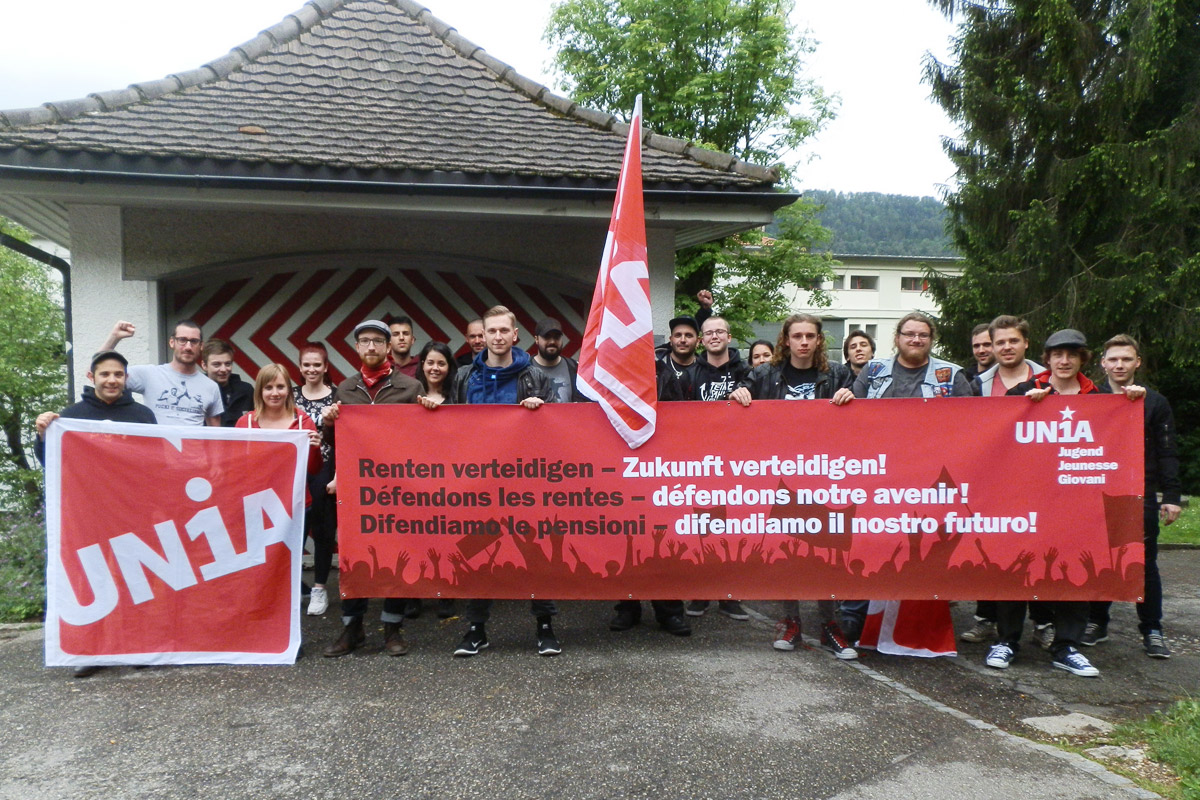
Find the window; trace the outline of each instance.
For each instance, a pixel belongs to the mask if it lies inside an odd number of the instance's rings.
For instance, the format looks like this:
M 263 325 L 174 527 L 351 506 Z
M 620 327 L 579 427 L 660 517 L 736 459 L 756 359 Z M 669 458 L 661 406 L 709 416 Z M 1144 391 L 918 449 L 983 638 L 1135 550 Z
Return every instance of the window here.
M 863 331 L 874 340 L 877 338 L 877 324 L 870 324 L 862 325 L 855 323 L 851 323 L 848 327 L 848 334 L 858 331 Z
M 922 277 L 901 277 L 901 291 L 926 292 L 929 288 L 929 284 L 928 280 Z
M 854 290 L 878 290 L 878 276 L 851 275 L 849 278 L 849 289 Z
M 845 275 L 839 274 L 832 280 L 831 289 L 839 291 L 845 289 Z

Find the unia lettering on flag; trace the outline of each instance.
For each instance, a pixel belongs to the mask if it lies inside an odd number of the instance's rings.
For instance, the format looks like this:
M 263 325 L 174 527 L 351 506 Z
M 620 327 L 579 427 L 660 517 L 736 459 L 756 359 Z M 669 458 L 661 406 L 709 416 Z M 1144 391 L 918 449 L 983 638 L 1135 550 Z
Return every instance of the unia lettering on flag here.
M 579 391 L 600 404 L 619 435 L 633 448 L 645 443 L 655 431 L 657 408 L 652 317 L 650 300 L 641 169 L 641 95 L 636 100 L 627 140 L 615 202 L 582 344 L 577 380 Z

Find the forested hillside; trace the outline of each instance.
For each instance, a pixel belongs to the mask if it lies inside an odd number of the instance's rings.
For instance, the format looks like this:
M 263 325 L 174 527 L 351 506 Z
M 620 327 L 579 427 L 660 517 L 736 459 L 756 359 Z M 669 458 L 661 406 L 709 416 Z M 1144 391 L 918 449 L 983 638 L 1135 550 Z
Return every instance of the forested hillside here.
M 812 190 L 805 192 L 805 197 L 825 207 L 818 214 L 821 223 L 832 232 L 831 250 L 837 254 L 903 255 L 908 256 L 954 256 L 944 229 L 944 204 L 935 198 L 884 194 L 872 192 L 850 193 Z

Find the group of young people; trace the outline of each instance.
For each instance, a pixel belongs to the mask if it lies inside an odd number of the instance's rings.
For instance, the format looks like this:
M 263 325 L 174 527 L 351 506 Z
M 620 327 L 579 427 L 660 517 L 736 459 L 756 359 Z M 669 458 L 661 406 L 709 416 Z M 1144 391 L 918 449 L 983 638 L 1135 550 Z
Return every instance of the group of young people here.
M 893 357 L 875 358 L 875 342 L 865 331 L 855 330 L 843 340 L 844 365 L 829 360 L 821 317 L 797 313 L 784 320 L 776 343 L 759 340 L 751 344 L 749 365 L 731 345 L 729 324 L 702 304 L 701 314 L 671 319 L 669 343 L 660 351 L 657 370 L 660 400 L 727 401 L 747 405 L 757 400 L 825 400 L 840 406 L 856 400 L 914 397 L 930 398 L 1023 395 L 1035 403 L 1050 394 L 1122 393 L 1132 401 L 1143 401 L 1145 420 L 1145 595 L 1137 609 L 1144 650 L 1152 659 L 1171 656 L 1162 631 L 1162 588 L 1156 560 L 1159 523 L 1172 524 L 1180 514 L 1181 497 L 1173 415 L 1164 396 L 1134 383 L 1141 352 L 1135 339 L 1121 333 L 1104 342 L 1100 364 L 1104 377 L 1095 384 L 1083 371 L 1093 358 L 1084 335 L 1075 329 L 1058 330 L 1045 339 L 1042 356 L 1045 366 L 1025 358 L 1032 342 L 1029 323 L 1013 315 L 1002 315 L 973 331 L 974 353 L 987 350 L 990 360 L 978 360 L 970 371 L 932 355 L 938 332 L 932 318 L 917 312 L 904 315 L 895 328 Z M 992 642 L 984 661 L 990 667 L 1006 669 L 1018 654 L 1026 614 L 1034 620 L 1034 640 L 1052 655 L 1053 666 L 1087 678 L 1100 674 L 1080 650 L 1107 640 L 1110 602 L 978 602 L 975 625 L 960 636 L 965 642 Z M 842 659 L 855 659 L 869 608 L 868 601 L 818 601 L 821 644 Z M 792 651 L 802 638 L 798 602 L 790 600 L 776 630 L 774 648 Z M 927 626 L 947 626 L 948 637 L 953 638 L 948 605 L 937 603 L 924 605 Z M 717 604 L 719 609 L 735 620 L 749 617 L 739 604 L 729 600 Z M 707 601 L 692 601 L 685 613 L 700 616 L 709 607 Z
M 37 417 L 39 443 L 57 416 L 176 425 L 211 425 L 304 430 L 310 434 L 306 528 L 314 543 L 314 572 L 307 614 L 323 615 L 329 608 L 328 585 L 336 539 L 336 424 L 342 404 L 417 403 L 432 411 L 445 404 L 519 404 L 533 412 L 547 402 L 579 402 L 576 361 L 562 354 L 563 328 L 555 319 L 544 319 L 535 327 L 533 355 L 520 347 L 516 317 L 509 309 L 496 305 L 466 328 L 466 352 L 458 358 L 446 342 L 427 342 L 414 357 L 413 325 L 407 317 L 362 321 L 352 331 L 359 368 L 334 387 L 329 380 L 329 355 L 323 343 L 310 342 L 301 347 L 296 367 L 304 382 L 294 384 L 287 364 L 263 366 L 251 387 L 232 372 L 234 348 L 220 340 L 203 341 L 200 326 L 189 319 L 177 323 L 169 340 L 172 358 L 167 364 L 131 367 L 115 347 L 136 332 L 134 324 L 119 321 L 91 363 L 81 403 Z M 1103 348 L 1104 381 L 1093 383 L 1082 371 L 1092 358 L 1083 333 L 1069 329 L 1055 332 L 1044 341 L 1043 366 L 1026 358 L 1031 333 L 1025 320 L 1002 314 L 972 337 L 987 336 L 991 355 L 966 370 L 932 355 L 937 333 L 933 320 L 921 313 L 906 314 L 896 326 L 892 358 L 875 359 L 875 340 L 860 329 L 846 336 L 842 348 L 845 364 L 829 360 L 821 317 L 796 313 L 784 320 L 776 342 L 754 341 L 743 362 L 725 319 L 711 312 L 711 296 L 701 292 L 701 313 L 670 320 L 670 336 L 655 358 L 658 393 L 661 401 L 722 401 L 745 405 L 764 400 L 826 400 L 838 406 L 866 399 L 1024 395 L 1037 402 L 1049 394 L 1125 393 L 1131 400 L 1144 400 L 1146 423 L 1146 593 L 1137 610 L 1146 653 L 1158 659 L 1170 656 L 1162 630 L 1162 589 L 1156 562 L 1159 520 L 1170 525 L 1180 514 L 1180 489 L 1173 420 L 1165 397 L 1133 383 L 1141 359 L 1137 343 L 1125 334 L 1108 339 Z M 960 636 L 968 642 L 994 641 L 985 660 L 990 667 L 1007 668 L 1018 652 L 1026 613 L 1034 620 L 1036 641 L 1052 653 L 1053 665 L 1082 677 L 1099 674 L 1079 650 L 1107 640 L 1109 603 L 1027 603 L 979 601 L 975 626 Z M 855 659 L 868 611 L 868 601 L 818 601 L 821 644 L 842 659 Z M 349 654 L 365 643 L 367 598 L 341 600 L 342 631 L 322 653 L 330 658 Z M 408 652 L 403 620 L 420 612 L 419 598 L 385 598 L 382 611 L 384 653 L 397 657 Z M 708 600 L 652 601 L 654 616 L 662 629 L 679 637 L 692 633 L 688 618 L 705 614 Z M 468 658 L 486 648 L 492 600 L 476 599 L 466 604 L 467 629 L 453 654 Z M 563 650 L 551 623 L 558 609 L 552 600 L 532 600 L 537 653 L 552 656 Z M 802 640 L 798 601 L 791 600 L 772 640 L 776 650 L 793 650 Z M 619 601 L 609 629 L 626 632 L 641 622 L 641 602 Z M 736 600 L 723 600 L 717 608 L 735 620 L 750 618 Z M 438 601 L 438 616 L 454 616 L 454 601 Z M 948 606 L 929 624 L 949 624 Z M 147 405 L 136 404 L 130 392 L 141 393 Z M 80 668 L 76 675 L 91 674 L 97 668 Z

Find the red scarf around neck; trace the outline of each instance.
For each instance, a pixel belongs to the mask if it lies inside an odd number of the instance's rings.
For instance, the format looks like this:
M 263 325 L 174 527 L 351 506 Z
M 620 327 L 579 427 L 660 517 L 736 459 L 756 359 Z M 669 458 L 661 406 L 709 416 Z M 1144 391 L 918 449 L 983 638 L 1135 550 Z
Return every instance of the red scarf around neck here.
M 373 389 L 386 378 L 391 374 L 393 367 L 391 362 L 385 359 L 379 367 L 373 369 L 363 364 L 360 368 L 360 373 L 367 388 Z

